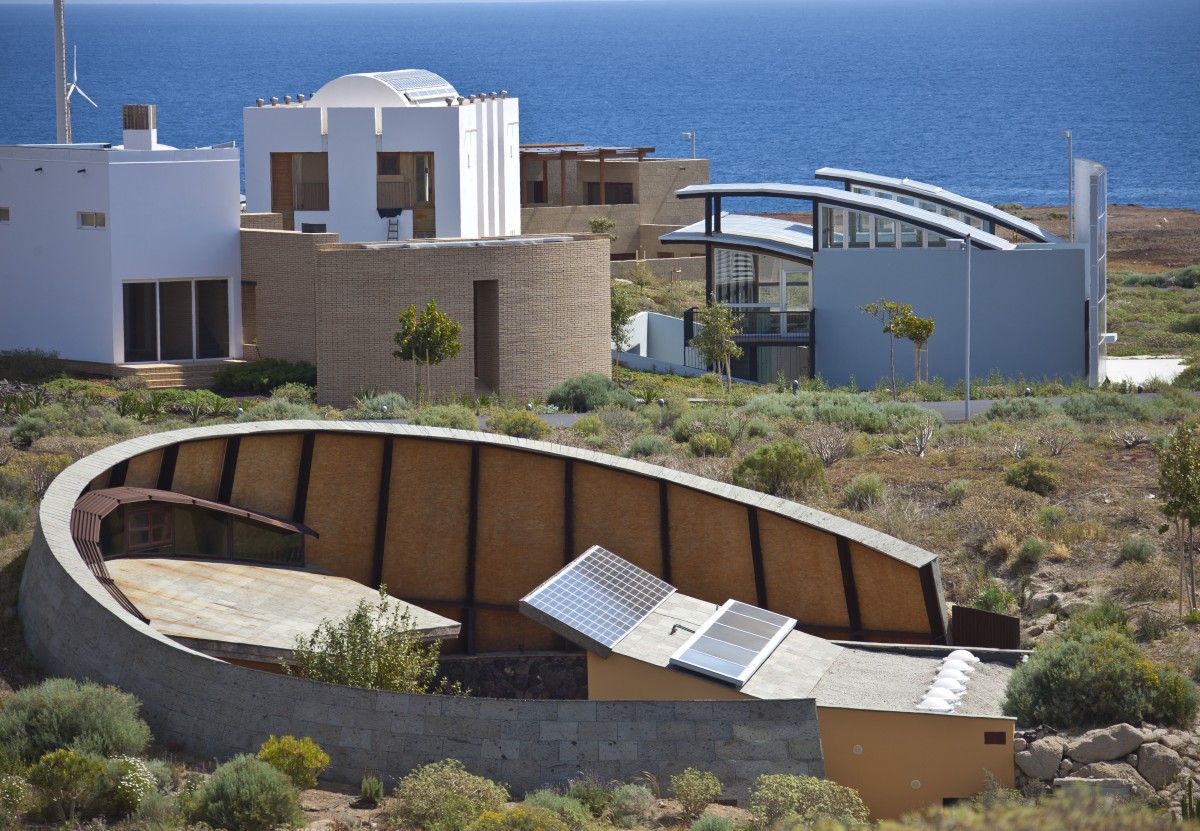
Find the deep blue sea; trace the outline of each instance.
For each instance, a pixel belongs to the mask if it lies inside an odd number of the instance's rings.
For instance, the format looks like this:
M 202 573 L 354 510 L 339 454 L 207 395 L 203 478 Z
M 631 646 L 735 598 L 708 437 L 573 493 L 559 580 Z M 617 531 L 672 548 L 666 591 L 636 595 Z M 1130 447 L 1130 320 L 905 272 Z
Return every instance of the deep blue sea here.
M 712 159 L 712 180 L 810 182 L 813 169 L 827 164 L 925 180 L 989 202 L 1066 203 L 1066 145 L 1058 131 L 1073 129 L 1076 153 L 1108 166 L 1111 202 L 1200 209 L 1200 0 L 638 0 L 597 2 L 268 5 L 89 5 L 67 2 L 68 43 L 78 45 L 80 85 L 101 107 L 74 106 L 76 141 L 118 141 L 122 103 L 158 103 L 160 141 L 178 146 L 204 145 L 242 138 L 241 109 L 258 98 L 311 92 L 340 74 L 415 67 L 440 72 L 463 94 L 504 89 L 521 98 L 523 142 L 571 141 L 656 147 L 659 156 L 691 153 L 681 131 L 696 131 L 699 155 Z M 54 141 L 52 7 L 48 1 L 37 5 L 0 5 L 0 143 Z

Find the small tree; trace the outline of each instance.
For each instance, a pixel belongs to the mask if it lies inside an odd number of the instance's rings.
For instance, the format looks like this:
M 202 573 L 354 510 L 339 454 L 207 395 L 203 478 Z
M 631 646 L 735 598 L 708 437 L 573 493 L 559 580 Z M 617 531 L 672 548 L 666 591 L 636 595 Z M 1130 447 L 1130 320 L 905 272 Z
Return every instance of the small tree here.
M 708 305 L 697 312 L 695 318 L 697 329 L 691 342 L 707 363 L 716 365 L 724 368 L 728 390 L 732 391 L 731 360 L 744 354 L 742 348 L 736 343 L 735 338 L 741 331 L 741 326 L 732 309 L 728 306 L 719 302 L 712 296 Z
M 1190 611 L 1197 608 L 1193 535 L 1194 527 L 1200 520 L 1200 447 L 1194 423 L 1177 427 L 1159 453 L 1159 486 L 1164 498 L 1159 507 L 1170 522 L 1161 528 L 1162 533 L 1174 526 L 1180 554 L 1180 583 L 1179 610 L 1182 617 L 1185 594 L 1188 598 Z
M 630 291 L 623 284 L 613 283 L 611 289 L 611 338 L 614 344 L 613 373 L 615 378 L 617 371 L 619 353 L 626 351 L 630 345 L 632 321 L 638 310 Z
M 414 361 L 417 365 L 417 396 L 419 402 L 422 397 L 422 387 L 420 379 L 420 367 L 424 364 L 427 387 L 432 366 L 457 356 L 461 347 L 459 339 L 461 325 L 439 311 L 435 300 L 431 300 L 420 314 L 412 303 L 399 317 L 400 330 L 394 333 L 394 340 L 399 348 L 392 353 L 395 357 L 408 361 Z
M 925 375 L 924 379 L 927 383 L 929 378 L 928 363 L 928 351 L 926 346 L 934 331 L 935 325 L 933 318 L 923 318 L 913 314 L 908 314 L 898 319 L 896 327 L 897 335 L 912 342 L 914 346 L 914 380 L 919 383 L 922 379 L 921 372 L 921 353 L 925 352 Z
M 889 351 L 889 360 L 893 400 L 897 399 L 897 392 L 894 357 L 894 350 L 895 338 L 904 336 L 900 333 L 905 318 L 912 316 L 912 307 L 908 304 L 901 304 L 881 298 L 877 303 L 872 303 L 859 307 L 862 312 L 883 324 L 883 332 L 888 335 Z
M 613 231 L 617 225 L 611 218 L 604 216 L 595 216 L 588 220 L 591 232 L 595 234 L 604 234 L 608 235 L 611 242 L 615 242 L 619 239 L 619 235 Z
M 295 668 L 283 664 L 283 672 L 314 680 L 348 686 L 422 694 L 431 693 L 465 694 L 458 683 L 449 684 L 446 678 L 438 676 L 440 645 L 439 641 L 423 642 L 407 609 L 389 600 L 385 586 L 381 586 L 377 605 L 364 599 L 341 621 L 324 620 L 309 638 L 297 637 L 293 650 Z

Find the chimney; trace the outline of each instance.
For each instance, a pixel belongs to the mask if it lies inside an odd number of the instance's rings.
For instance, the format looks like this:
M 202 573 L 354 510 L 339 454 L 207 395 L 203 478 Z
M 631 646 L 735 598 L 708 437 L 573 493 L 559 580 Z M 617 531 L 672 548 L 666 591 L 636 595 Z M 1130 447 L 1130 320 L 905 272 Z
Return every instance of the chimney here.
M 123 145 L 126 150 L 153 150 L 157 142 L 156 105 L 152 104 L 128 104 L 123 106 Z

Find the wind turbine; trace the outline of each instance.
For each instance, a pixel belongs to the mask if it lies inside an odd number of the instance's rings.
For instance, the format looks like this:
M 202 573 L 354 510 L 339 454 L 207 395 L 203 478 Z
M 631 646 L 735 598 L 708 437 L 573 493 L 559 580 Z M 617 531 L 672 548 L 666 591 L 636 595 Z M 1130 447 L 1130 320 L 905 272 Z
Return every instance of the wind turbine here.
M 98 106 L 77 84 L 77 47 L 75 47 L 71 81 L 68 85 L 66 78 L 66 56 L 64 0 L 54 0 L 55 22 L 56 105 L 57 141 L 61 144 L 70 144 L 72 140 L 70 109 L 70 98 L 76 91 L 89 103 L 94 107 Z

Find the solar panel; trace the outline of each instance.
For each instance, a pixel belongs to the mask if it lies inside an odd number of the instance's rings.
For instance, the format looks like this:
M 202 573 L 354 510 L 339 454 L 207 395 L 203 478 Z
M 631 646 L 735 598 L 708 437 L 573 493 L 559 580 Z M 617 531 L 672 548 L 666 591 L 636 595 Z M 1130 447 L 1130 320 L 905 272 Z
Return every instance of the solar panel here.
M 598 546 L 593 546 L 520 601 L 522 611 L 562 635 L 606 655 L 617 642 L 635 628 L 676 590 L 669 584 Z
M 741 688 L 795 627 L 797 620 L 735 600 L 729 600 L 690 638 L 670 657 L 670 665 L 685 668 L 734 685 Z

